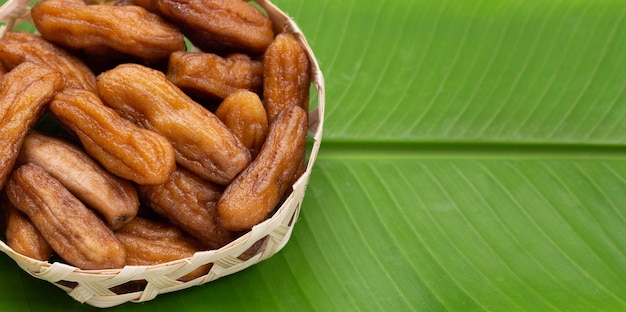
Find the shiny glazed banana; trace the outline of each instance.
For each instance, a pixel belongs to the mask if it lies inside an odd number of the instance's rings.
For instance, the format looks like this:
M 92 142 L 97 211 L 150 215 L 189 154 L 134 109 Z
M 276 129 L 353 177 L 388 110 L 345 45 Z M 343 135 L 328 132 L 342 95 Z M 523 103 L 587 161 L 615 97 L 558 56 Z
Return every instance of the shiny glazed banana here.
M 97 86 L 99 95 L 107 105 L 113 108 L 122 116 L 146 128 L 159 133 L 168 139 L 176 151 L 176 161 L 182 166 L 204 178 L 222 185 L 227 184 L 251 162 L 250 153 L 237 137 L 212 113 L 191 99 L 167 79 L 162 72 L 138 64 L 124 64 L 97 76 Z
M 309 92 L 311 81 L 310 65 L 308 57 L 305 50 L 297 40 L 294 34 L 288 33 L 282 33 L 277 35 L 272 43 L 265 52 L 263 59 L 264 68 L 263 81 L 263 93 L 264 101 L 270 122 L 274 119 L 276 115 L 286 107 L 294 105 L 302 107 L 306 111 L 308 111 L 309 105 Z
M 20 211 L 3 195 L 0 203 L 5 222 L 5 232 L 7 245 L 17 252 L 25 256 L 42 261 L 48 261 L 53 253 L 52 248 L 40 232 L 26 215 Z
M 130 182 L 112 174 L 99 165 L 80 148 L 68 142 L 32 131 L 26 137 L 17 160 L 17 164 L 33 163 L 39 165 L 51 175 L 62 183 L 65 187 L 90 208 L 98 212 L 106 222 L 111 229 L 117 229 L 133 218 L 138 213 L 139 205 L 138 195 L 135 188 Z
M 179 168 L 172 175 L 170 180 L 164 184 L 151 186 L 139 186 L 138 190 L 144 203 L 157 213 L 166 218 L 171 222 L 200 241 L 206 248 L 217 249 L 229 243 L 235 237 L 231 232 L 226 230 L 219 224 L 216 206 L 224 188 L 202 178 L 183 168 Z
M 59 256 L 70 264 L 82 269 L 101 269 L 122 268 L 126 263 L 126 253 L 123 246 L 108 227 L 96 215 L 74 196 L 57 180 L 47 173 L 44 169 L 37 165 L 29 163 L 18 167 L 13 173 L 6 186 L 6 192 L 9 199 L 16 208 L 26 214 Z
M 120 229 L 115 232 L 116 237 L 120 240 L 126 249 L 128 265 L 155 265 L 190 257 L 196 252 L 203 250 L 203 246 L 193 238 L 187 235 L 174 225 L 164 222 L 137 217 Z M 200 266 L 180 278 L 181 281 L 188 281 L 201 276 L 207 273 L 211 265 Z
M 268 130 L 268 123 L 267 114 L 262 102 L 257 94 L 248 90 L 240 89 L 227 96 L 218 107 L 215 113 L 249 150 L 253 159 L 256 157 L 265 141 Z
M 0 189 L 3 188 L 16 160 L 24 138 L 28 132 L 40 118 L 45 107 L 59 90 L 64 87 L 64 80 L 60 73 L 46 67 L 27 62 L 21 64 L 3 76 L 0 82 Z
M 247 1 L 235 0 L 129 0 L 130 3 L 144 7 L 150 11 L 159 14 L 177 24 L 194 45 L 204 51 L 221 54 L 225 54 L 233 52 L 244 52 L 254 56 L 261 55 L 274 38 L 273 24 L 269 18 Z
M 65 87 L 81 88 L 93 91 L 96 91 L 95 76 L 91 70 L 81 59 L 39 36 L 25 32 L 7 32 L 0 40 L 0 61 L 5 67 L 10 69 L 24 62 L 31 62 L 43 66 L 49 67 L 61 73 L 65 80 Z
M 215 54 L 199 52 L 174 52 L 170 57 L 166 74 L 168 79 L 192 97 L 210 99 L 223 99 L 238 90 L 243 89 L 252 91 L 259 94 L 262 92 L 263 82 L 263 61 L 255 60 L 244 54 L 235 54 L 224 57 Z
M 80 89 L 66 89 L 56 95 L 50 105 L 50 109 L 58 120 L 74 132 L 79 137 L 86 152 L 108 170 L 118 176 L 135 182 L 139 184 L 158 184 L 165 183 L 176 168 L 174 149 L 165 137 L 153 131 L 139 127 L 133 123 L 121 117 L 112 109 L 104 105 L 98 96 L 92 92 Z
M 218 212 L 222 225 L 227 229 L 233 231 L 240 231 L 249 230 L 255 225 L 265 220 L 276 206 L 292 185 L 296 173 L 300 167 L 305 153 L 307 130 L 307 113 L 299 106 L 291 106 L 281 111 L 270 125 L 266 140 L 257 157 L 249 166 L 228 185 L 218 203 Z
M 31 10 L 33 22 L 43 38 L 74 50 L 81 50 L 88 54 L 105 55 L 115 51 L 135 57 L 145 62 L 152 63 L 165 62 L 171 53 L 175 51 L 182 51 L 186 50 L 183 34 L 175 27 L 156 15 L 150 13 L 141 7 L 135 6 L 87 5 L 82 0 L 47 0 L 38 2 Z

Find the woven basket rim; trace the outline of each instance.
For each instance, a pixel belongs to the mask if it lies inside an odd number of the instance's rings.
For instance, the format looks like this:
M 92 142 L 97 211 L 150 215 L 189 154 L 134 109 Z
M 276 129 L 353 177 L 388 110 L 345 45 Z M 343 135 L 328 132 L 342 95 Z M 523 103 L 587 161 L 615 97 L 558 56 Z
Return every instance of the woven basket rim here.
M 274 24 L 275 30 L 293 33 L 306 50 L 311 64 L 311 84 L 314 88 L 317 96 L 317 106 L 309 110 L 309 130 L 312 134 L 313 143 L 309 152 L 306 170 L 294 184 L 291 192 L 270 218 L 256 225 L 251 230 L 219 249 L 202 251 L 197 252 L 191 257 L 149 266 L 134 266 L 128 265 L 121 269 L 85 270 L 60 262 L 52 262 L 36 260 L 17 253 L 0 239 L 0 250 L 11 258 L 25 271 L 36 278 L 48 281 L 62 289 L 79 302 L 102 308 L 110 307 L 129 302 L 142 302 L 154 299 L 159 294 L 180 290 L 190 287 L 204 284 L 224 276 L 230 275 L 271 257 L 283 248 L 288 241 L 298 218 L 305 191 L 322 141 L 325 101 L 325 86 L 324 77 L 317 60 L 303 33 L 293 19 L 268 0 L 253 0 L 265 11 Z M 0 27 L 0 37 L 20 22 L 29 20 L 29 0 L 8 0 L 0 9 L 0 22 L 5 22 Z M 148 280 L 148 285 L 140 291 L 117 294 L 110 291 L 111 285 L 115 286 L 137 280 Z M 191 281 L 183 282 L 175 280 L 196 268 L 209 263 L 214 264 L 208 273 Z M 264 242 L 260 251 L 248 259 L 244 260 L 236 258 L 253 245 L 260 241 Z M 79 283 L 77 287 L 69 287 L 61 282 Z M 165 287 L 154 286 L 165 283 Z

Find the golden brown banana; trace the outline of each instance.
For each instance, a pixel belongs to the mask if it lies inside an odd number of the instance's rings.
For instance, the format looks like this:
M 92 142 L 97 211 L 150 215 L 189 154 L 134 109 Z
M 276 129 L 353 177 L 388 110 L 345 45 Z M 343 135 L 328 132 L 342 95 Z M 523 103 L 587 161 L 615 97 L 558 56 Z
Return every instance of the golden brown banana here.
M 266 138 L 268 127 L 267 113 L 258 95 L 252 91 L 241 89 L 226 97 L 218 107 L 215 113 L 228 127 L 250 151 L 253 160 L 260 150 Z
M 108 227 L 96 215 L 74 196 L 59 182 L 38 165 L 30 163 L 21 166 L 14 171 L 6 186 L 6 194 L 15 207 L 26 214 L 59 256 L 68 263 L 82 269 L 101 269 L 122 268 L 126 263 L 126 253 L 123 246 Z
M 43 37 L 62 46 L 92 54 L 110 54 L 110 49 L 136 57 L 148 63 L 164 63 L 172 52 L 185 50 L 184 36 L 177 28 L 155 15 L 138 6 L 113 6 L 100 4 L 92 5 L 86 5 L 83 1 L 67 0 L 49 0 L 37 2 L 31 10 L 33 21 L 37 29 Z
M 27 62 L 21 64 L 3 76 L 0 82 L 0 189 L 3 188 L 16 160 L 24 138 L 28 132 L 40 118 L 45 107 L 59 90 L 64 87 L 64 79 L 58 72 L 46 67 Z
M 192 100 L 166 78 L 164 74 L 156 70 L 138 64 L 124 64 L 101 74 L 97 78 L 98 93 L 106 104 L 114 109 L 121 115 L 147 129 L 154 130 L 167 138 L 174 147 L 176 154 L 176 160 L 179 164 L 206 179 L 219 184 L 227 184 L 251 162 L 250 153 L 237 137 L 211 112 Z
M 271 20 L 251 4 L 246 1 L 236 0 L 162 0 L 158 1 L 148 0 L 131 0 L 133 4 L 140 5 L 151 11 L 162 15 L 177 24 L 194 45 L 206 52 L 225 54 L 233 52 L 243 52 L 254 56 L 263 54 L 263 52 L 272 41 L 274 35 L 273 26 Z
M 142 199 L 152 210 L 165 217 L 171 222 L 200 241 L 206 247 L 212 249 L 218 249 L 233 240 L 234 236 L 231 232 L 226 230 L 219 224 L 216 205 L 223 191 L 222 187 L 202 178 L 183 168 L 179 168 L 165 184 L 152 186 L 139 186 L 138 189 Z
M 2 210 L 5 220 L 5 232 L 7 245 L 17 252 L 25 256 L 42 261 L 48 261 L 53 254 L 53 250 L 49 244 L 27 216 L 16 208 L 3 193 L 1 201 Z
M 270 125 L 266 140 L 257 157 L 249 166 L 228 185 L 218 203 L 218 212 L 222 225 L 227 229 L 233 231 L 240 231 L 249 230 L 255 225 L 265 220 L 288 190 L 294 180 L 294 175 L 300 167 L 305 153 L 307 130 L 307 113 L 299 106 L 290 106 L 281 111 Z
M 96 91 L 95 76 L 91 70 L 82 60 L 39 36 L 25 32 L 7 32 L 0 40 L 0 63 L 10 69 L 26 61 L 49 67 L 57 71 L 62 74 L 65 80 L 65 86 L 70 87 L 81 88 L 93 91 Z
M 296 39 L 295 35 L 290 33 L 280 33 L 274 40 L 265 52 L 263 60 L 264 66 L 263 85 L 263 94 L 265 106 L 268 113 L 268 120 L 271 122 L 279 112 L 288 106 L 296 105 L 301 107 L 308 112 L 309 104 L 309 93 L 311 81 L 310 64 L 306 51 Z
M 98 212 L 106 222 L 111 229 L 117 229 L 130 220 L 138 213 L 139 205 L 138 195 L 135 188 L 130 182 L 112 174 L 100 166 L 79 147 L 62 140 L 31 131 L 25 139 L 17 161 L 17 164 L 34 163 L 42 167 L 52 176 L 61 182 L 65 187 L 90 208 Z
M 156 221 L 140 217 L 137 217 L 120 229 L 115 232 L 116 237 L 122 242 L 127 253 L 127 265 L 156 265 L 193 256 L 195 252 L 203 250 L 202 245 L 175 226 L 166 222 Z M 180 278 L 181 281 L 188 281 L 201 276 L 207 273 L 211 266 L 210 264 L 201 266 Z
M 230 94 L 240 89 L 246 89 L 261 94 L 263 85 L 263 62 L 259 60 L 252 60 L 248 55 L 238 54 L 222 57 L 216 54 L 197 52 L 175 52 L 170 57 L 167 72 L 167 78 L 177 86 L 190 95 L 198 98 L 211 99 L 223 99 Z
M 104 105 L 98 96 L 92 92 L 80 89 L 66 89 L 56 95 L 54 99 L 50 104 L 50 109 L 60 122 L 76 133 L 87 153 L 113 174 L 140 184 L 158 184 L 165 183 L 176 168 L 174 148 L 165 137 L 153 131 L 139 127 L 133 123 L 121 117 L 112 109 Z

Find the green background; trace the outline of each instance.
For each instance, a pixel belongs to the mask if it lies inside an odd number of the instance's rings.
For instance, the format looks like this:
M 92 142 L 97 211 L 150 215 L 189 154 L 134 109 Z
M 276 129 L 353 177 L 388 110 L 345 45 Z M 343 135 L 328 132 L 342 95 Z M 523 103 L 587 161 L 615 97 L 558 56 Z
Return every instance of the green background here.
M 298 223 L 287 246 L 279 254 L 246 270 L 204 285 L 165 295 L 143 304 L 127 303 L 109 310 L 114 311 L 511 311 L 626 311 L 626 32 L 626 1 L 617 0 L 406 0 L 356 1 L 313 0 L 303 1 L 274 0 L 277 5 L 294 18 L 309 40 L 326 78 L 326 113 L 323 143 L 313 171 Z M 12 310 L 98 310 L 76 302 L 56 287 L 28 276 L 6 256 L 0 258 L 0 307 Z

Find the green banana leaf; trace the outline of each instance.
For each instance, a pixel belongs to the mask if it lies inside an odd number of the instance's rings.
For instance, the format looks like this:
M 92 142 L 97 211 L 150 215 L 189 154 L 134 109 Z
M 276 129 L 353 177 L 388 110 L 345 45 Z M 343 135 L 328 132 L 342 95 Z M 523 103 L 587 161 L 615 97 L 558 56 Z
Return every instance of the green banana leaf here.
M 109 309 L 113 311 L 582 311 L 626 311 L 626 3 L 622 0 L 463 0 L 301 1 L 273 0 L 275 4 L 293 17 L 308 38 L 326 77 L 326 109 L 324 139 L 291 240 L 279 254 L 248 269 L 204 285 L 164 295 L 143 304 L 128 303 Z M 0 304 L 3 309 L 21 311 L 61 310 L 66 311 L 97 310 L 76 302 L 55 286 L 28 276 L 7 257 L 0 257 Z

